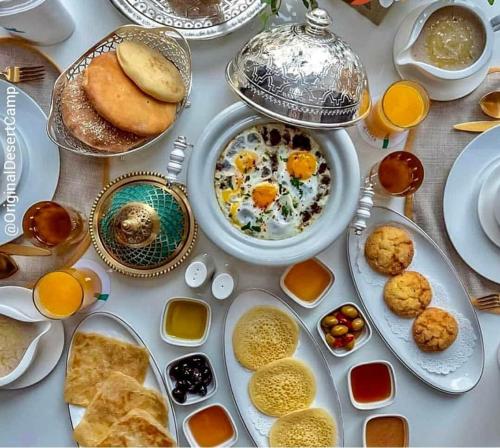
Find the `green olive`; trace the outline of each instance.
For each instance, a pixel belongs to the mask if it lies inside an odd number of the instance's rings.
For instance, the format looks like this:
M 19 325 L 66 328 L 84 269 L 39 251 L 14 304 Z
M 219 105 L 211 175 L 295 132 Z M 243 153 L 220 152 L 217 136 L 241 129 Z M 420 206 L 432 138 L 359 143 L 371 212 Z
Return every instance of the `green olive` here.
M 365 323 L 362 318 L 355 318 L 351 323 L 352 330 L 357 331 L 359 331 L 364 327 Z
M 333 327 L 332 327 L 330 331 L 331 335 L 334 336 L 341 336 L 346 334 L 349 330 L 347 326 L 343 325 L 337 325 Z
M 335 337 L 334 337 L 330 334 L 328 332 L 325 336 L 325 339 L 327 343 L 330 347 L 334 347 L 335 341 Z
M 338 320 L 335 316 L 329 315 L 322 319 L 322 325 L 327 328 L 330 327 L 334 326 L 338 324 Z
M 341 312 L 347 317 L 353 319 L 358 317 L 358 312 L 356 308 L 350 305 L 346 305 L 341 307 Z
M 344 348 L 349 351 L 353 349 L 355 345 L 355 339 L 352 340 L 345 345 Z

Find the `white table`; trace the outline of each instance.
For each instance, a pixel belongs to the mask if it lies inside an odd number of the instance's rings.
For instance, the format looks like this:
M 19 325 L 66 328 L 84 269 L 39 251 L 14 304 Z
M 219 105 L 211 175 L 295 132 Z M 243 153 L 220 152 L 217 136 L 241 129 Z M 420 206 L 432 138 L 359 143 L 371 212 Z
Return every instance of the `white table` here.
M 346 374 L 350 366 L 357 362 L 384 358 L 395 364 L 398 392 L 394 405 L 377 412 L 405 414 L 410 422 L 411 444 L 422 446 L 491 446 L 500 444 L 500 370 L 497 365 L 496 352 L 500 338 L 498 330 L 499 317 L 481 313 L 480 318 L 485 338 L 486 359 L 484 375 L 479 385 L 472 391 L 461 396 L 448 396 L 435 391 L 418 380 L 399 363 L 377 335 L 361 350 L 343 359 L 335 359 L 324 349 L 325 355 L 332 370 L 343 406 L 346 446 L 362 445 L 362 427 L 364 419 L 371 413 L 354 409 L 348 400 Z M 192 143 L 214 115 L 236 100 L 225 81 L 223 68 L 245 41 L 259 30 L 260 23 L 257 19 L 232 35 L 213 41 L 192 43 L 193 59 L 193 90 L 191 96 L 192 107 L 186 110 L 170 135 L 158 144 L 157 148 L 113 162 L 112 174 L 116 175 L 134 170 L 164 170 L 173 139 L 178 135 L 186 135 Z M 0 446 L 55 446 L 74 445 L 66 404 L 63 400 L 63 386 L 65 369 L 65 353 L 55 371 L 41 383 L 25 390 L 0 392 Z M 104 310 L 113 311 L 130 322 L 144 339 L 163 368 L 169 360 L 188 351 L 170 346 L 161 340 L 159 333 L 161 312 L 166 298 L 194 294 L 184 285 L 182 268 L 164 277 L 154 280 L 136 280 L 112 274 L 112 295 Z M 403 16 L 421 0 L 407 0 L 392 9 L 381 26 L 376 27 L 339 0 L 322 0 L 322 4 L 332 14 L 334 31 L 344 37 L 360 55 L 367 68 L 373 96 L 379 94 L 396 77 L 391 58 L 393 37 Z M 64 68 L 96 41 L 126 21 L 107 0 L 65 0 L 77 23 L 76 30 L 71 39 L 55 46 L 42 48 Z M 313 330 L 320 315 L 342 301 L 357 299 L 346 264 L 345 238 L 341 238 L 320 256 L 334 270 L 336 279 L 332 294 L 316 309 L 310 311 L 294 307 Z M 229 390 L 221 351 L 222 322 L 227 304 L 217 303 L 208 292 L 199 295 L 211 303 L 214 321 L 208 342 L 202 348 L 214 359 L 219 380 L 219 391 L 210 401 L 224 403 L 235 417 L 240 431 L 239 446 L 253 445 L 237 415 Z M 240 289 L 258 286 L 279 293 L 279 276 L 282 270 L 250 266 L 233 259 L 216 248 L 202 234 L 194 252 L 199 253 L 206 251 L 214 255 L 218 264 L 229 262 L 240 271 Z M 359 152 L 362 167 L 365 171 L 383 153 L 374 150 Z M 298 19 L 304 18 L 300 0 L 287 0 L 287 20 L 292 14 Z M 183 419 L 193 406 L 175 408 L 180 431 Z M 500 14 L 500 1 L 492 8 L 483 0 L 474 0 L 483 4 L 488 15 Z M 500 44 L 498 37 L 494 63 L 500 65 Z M 76 322 L 66 322 L 66 333 L 68 340 Z M 86 256 L 98 259 L 91 248 Z M 181 436 L 180 444 L 186 445 L 186 440 Z

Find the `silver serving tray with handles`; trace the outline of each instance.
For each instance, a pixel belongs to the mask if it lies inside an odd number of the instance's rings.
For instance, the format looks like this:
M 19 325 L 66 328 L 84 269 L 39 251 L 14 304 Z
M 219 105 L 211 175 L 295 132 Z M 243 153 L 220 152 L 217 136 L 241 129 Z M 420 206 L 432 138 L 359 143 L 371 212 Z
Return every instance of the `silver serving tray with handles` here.
M 131 154 L 147 148 L 156 142 L 171 130 L 186 106 L 192 83 L 191 50 L 184 37 L 171 27 L 146 28 L 135 25 L 126 25 L 120 27 L 99 41 L 76 60 L 59 76 L 54 85 L 47 125 L 47 132 L 51 140 L 60 147 L 78 154 L 96 157 L 119 157 Z M 92 59 L 102 54 L 115 50 L 116 46 L 124 40 L 133 40 L 138 41 L 158 50 L 178 68 L 186 88 L 186 94 L 184 98 L 177 106 L 176 120 L 164 132 L 125 152 L 111 153 L 94 149 L 72 136 L 63 123 L 61 112 L 61 95 L 66 83 L 85 71 Z
M 86 316 L 76 327 L 72 336 L 71 343 L 67 353 L 66 364 L 67 371 L 74 336 L 77 331 L 98 333 L 104 336 L 114 338 L 146 348 L 149 354 L 149 366 L 143 386 L 155 390 L 162 395 L 166 402 L 168 407 L 168 427 L 166 428 L 178 444 L 179 438 L 178 439 L 176 419 L 172 403 L 167 393 L 164 381 L 156 361 L 146 344 L 129 323 L 113 313 L 107 312 L 96 312 Z M 83 418 L 86 408 L 72 404 L 68 404 L 69 416 L 73 430 Z
M 349 228 L 347 236 L 347 254 L 349 267 L 354 285 L 368 315 L 381 337 L 388 347 L 407 369 L 426 384 L 442 392 L 450 394 L 460 394 L 475 388 L 482 376 L 484 365 L 484 347 L 481 329 L 476 313 L 472 305 L 468 294 L 460 280 L 456 271 L 449 259 L 430 237 L 419 227 L 406 217 L 386 207 L 376 206 L 371 210 L 371 217 L 363 234 L 357 233 L 355 228 Z M 415 254 L 408 270 L 415 270 L 427 277 L 433 290 L 433 298 L 429 306 L 439 307 L 464 316 L 470 322 L 472 334 L 476 337 L 472 353 L 460 367 L 447 374 L 431 372 L 420 364 L 421 356 L 425 356 L 425 363 L 439 355 L 433 352 L 421 355 L 411 335 L 405 341 L 390 328 L 391 323 L 396 323 L 403 321 L 388 310 L 383 297 L 384 282 L 390 277 L 376 273 L 364 261 L 364 240 L 375 228 L 385 224 L 394 225 L 405 229 L 411 236 L 415 249 Z M 405 322 L 413 323 L 413 319 L 404 319 Z
M 110 0 L 113 5 L 126 17 L 137 24 L 147 27 L 170 26 L 176 29 L 186 38 L 192 40 L 202 40 L 211 39 L 223 36 L 236 30 L 251 20 L 267 6 L 260 0 Z
M 319 345 L 295 311 L 281 299 L 272 293 L 262 289 L 250 289 L 239 294 L 228 309 L 225 317 L 222 343 L 224 348 L 223 353 L 226 370 L 229 379 L 230 387 L 239 415 L 255 444 L 259 447 L 269 446 L 267 434 L 270 428 L 277 418 L 268 416 L 257 410 L 251 402 L 248 392 L 248 384 L 253 372 L 245 368 L 239 363 L 234 354 L 232 340 L 233 330 L 242 314 L 256 306 L 270 306 L 280 309 L 293 317 L 299 325 L 300 331 L 298 346 L 293 357 L 306 363 L 313 370 L 316 381 L 316 396 L 310 408 L 323 408 L 335 419 L 337 436 L 335 446 L 343 446 L 344 442 L 342 409 L 338 393 L 329 367 Z

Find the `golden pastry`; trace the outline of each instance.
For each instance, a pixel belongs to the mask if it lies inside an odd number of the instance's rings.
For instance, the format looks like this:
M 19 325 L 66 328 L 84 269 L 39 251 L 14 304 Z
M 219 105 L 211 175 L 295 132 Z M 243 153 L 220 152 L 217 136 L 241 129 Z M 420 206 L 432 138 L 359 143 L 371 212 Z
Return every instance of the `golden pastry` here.
M 393 277 L 387 281 L 384 290 L 384 299 L 389 308 L 396 314 L 403 317 L 415 317 L 423 311 L 429 304 L 432 298 L 432 292 L 431 287 L 427 279 L 418 272 L 407 271 Z
M 378 228 L 369 236 L 365 244 L 365 254 L 368 264 L 375 270 L 380 273 L 390 275 L 397 275 L 406 269 L 411 263 L 414 253 L 413 243 L 408 232 L 401 228 L 393 226 L 386 225 Z
M 445 350 L 455 341 L 458 334 L 458 325 L 456 319 L 448 312 L 439 308 L 429 307 L 417 317 L 414 322 L 412 331 L 414 339 L 420 349 L 426 352 L 436 352 Z

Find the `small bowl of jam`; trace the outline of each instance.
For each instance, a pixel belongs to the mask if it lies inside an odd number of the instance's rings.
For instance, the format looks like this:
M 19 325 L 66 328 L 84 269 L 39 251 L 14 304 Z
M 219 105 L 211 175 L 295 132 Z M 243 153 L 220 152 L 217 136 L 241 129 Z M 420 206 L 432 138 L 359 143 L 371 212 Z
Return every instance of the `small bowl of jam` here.
M 409 423 L 407 418 L 402 415 L 394 414 L 378 414 L 368 417 L 365 421 L 363 435 L 363 446 L 367 448 L 384 447 L 405 448 L 410 446 L 409 429 Z
M 175 403 L 181 405 L 188 405 L 201 402 L 209 398 L 215 394 L 218 386 L 215 371 L 209 358 L 206 354 L 198 352 L 182 356 L 173 360 L 166 366 L 165 373 L 165 377 L 169 394 Z
M 382 360 L 378 360 L 355 365 L 351 367 L 348 373 L 348 385 L 350 400 L 354 407 L 361 410 L 369 410 L 378 409 L 389 405 L 394 401 L 396 393 L 396 382 L 394 368 L 390 362 Z
M 220 448 L 233 446 L 238 441 L 238 432 L 234 421 L 228 410 L 221 404 L 217 403 L 215 404 L 210 404 L 200 409 L 198 409 L 186 417 L 183 423 L 183 427 L 184 433 L 191 447 L 216 447 Z
M 300 305 L 306 308 L 313 308 L 319 305 L 330 290 L 334 282 L 334 274 L 326 265 L 316 258 L 312 258 L 288 267 L 281 277 L 280 284 L 281 288 L 286 295 Z
M 203 345 L 207 341 L 211 323 L 211 310 L 209 304 L 202 300 L 198 299 L 183 297 L 173 297 L 166 302 L 161 323 L 160 333 L 163 340 L 169 344 L 188 347 L 195 347 Z

